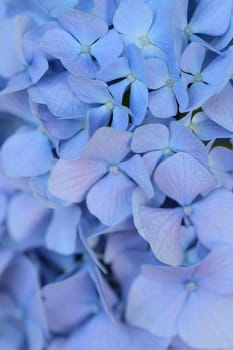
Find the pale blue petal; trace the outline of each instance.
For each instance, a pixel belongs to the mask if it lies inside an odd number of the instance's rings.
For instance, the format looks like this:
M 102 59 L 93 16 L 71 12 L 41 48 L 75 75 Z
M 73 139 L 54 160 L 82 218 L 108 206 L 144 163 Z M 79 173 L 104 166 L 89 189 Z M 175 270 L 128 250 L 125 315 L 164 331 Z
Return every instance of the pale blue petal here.
M 133 134 L 131 146 L 132 151 L 138 153 L 142 153 L 154 150 L 162 150 L 168 147 L 169 145 L 169 131 L 168 129 L 165 125 L 157 123 L 155 124 L 150 124 L 142 126 L 136 129 Z
M 63 27 L 67 30 L 84 45 L 89 45 L 91 44 L 106 33 L 108 28 L 107 24 L 99 18 L 95 16 L 81 11 L 76 10 L 72 11 L 68 11 L 63 14 L 59 19 L 59 20 Z
M 182 264 L 183 258 L 183 252 L 181 244 L 181 237 L 180 233 L 181 227 L 181 221 L 183 216 L 183 212 L 181 208 L 173 209 L 154 208 L 146 207 L 142 206 L 139 210 L 139 217 L 141 222 L 142 228 L 144 235 L 149 243 L 152 250 L 156 258 L 164 263 L 175 266 Z
M 49 179 L 49 189 L 52 194 L 59 198 L 69 202 L 77 203 L 82 201 L 85 197 L 87 192 L 93 184 L 95 184 L 107 171 L 107 167 L 106 162 L 99 160 L 88 160 L 84 159 L 76 160 L 64 160 L 60 159 L 56 164 L 53 170 Z
M 79 207 L 71 206 L 73 207 L 67 207 L 59 208 L 54 210 L 53 215 L 48 227 L 46 234 L 45 244 L 47 248 L 60 254 L 70 255 L 75 253 L 76 245 L 77 233 L 78 225 L 81 215 L 81 211 Z
M 124 219 L 131 214 L 131 202 L 133 190 L 137 187 L 127 176 L 120 172 L 116 174 L 108 174 L 94 185 L 88 193 L 87 198 L 87 204 L 88 208 L 92 214 L 96 216 L 101 222 L 108 226 L 113 225 L 118 223 Z
M 53 165 L 54 161 L 50 143 L 46 135 L 33 129 L 29 129 L 27 130 L 20 130 L 8 138 L 2 147 L 1 152 L 1 161 L 3 168 L 5 172 L 8 176 L 17 177 L 26 177 L 39 175 L 45 173 L 51 169 Z
M 114 26 L 116 30 L 122 33 L 133 36 L 141 36 L 145 35 L 148 31 L 152 23 L 153 19 L 153 13 L 149 6 L 145 4 L 143 0 L 127 0 L 122 2 L 121 2 L 115 13 L 113 21 Z
M 200 194 L 213 188 L 216 183 L 214 178 L 208 170 L 196 160 L 188 154 L 180 152 L 167 159 L 160 164 L 157 168 L 154 175 L 154 179 L 159 188 L 163 192 L 169 197 L 175 200 L 182 205 L 190 205 L 193 200 Z

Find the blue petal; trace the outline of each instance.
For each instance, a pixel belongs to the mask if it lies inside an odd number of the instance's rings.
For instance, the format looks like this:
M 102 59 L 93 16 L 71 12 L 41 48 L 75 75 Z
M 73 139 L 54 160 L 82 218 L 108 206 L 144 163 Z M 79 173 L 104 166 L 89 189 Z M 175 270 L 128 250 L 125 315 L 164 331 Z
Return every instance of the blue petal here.
M 177 104 L 175 96 L 173 90 L 169 87 L 164 86 L 164 87 L 150 93 L 149 96 L 149 108 L 152 114 L 157 117 L 160 118 L 168 118 L 176 115 L 177 111 Z
M 146 86 L 143 82 L 137 80 L 131 84 L 130 95 L 130 110 L 132 111 L 133 117 L 133 121 L 135 125 L 139 125 L 143 120 L 145 116 L 147 110 L 148 100 L 148 90 Z
M 67 255 L 75 253 L 76 245 L 77 231 L 78 225 L 81 215 L 81 210 L 77 207 L 73 206 L 71 207 L 67 207 L 59 208 L 54 210 L 52 219 L 49 224 L 46 234 L 46 238 L 45 243 L 47 248 L 58 253 Z
M 220 189 L 213 192 L 202 200 L 196 202 L 193 206 L 193 211 L 190 217 L 195 227 L 198 236 L 203 244 L 208 248 L 212 248 L 220 244 L 232 244 L 233 240 L 232 233 L 233 218 L 232 214 L 233 206 L 233 196 L 232 192 L 222 189 Z
M 19 194 L 12 199 L 9 206 L 7 220 L 7 225 L 9 232 L 11 236 L 15 241 L 19 241 L 37 233 L 41 234 L 44 230 L 50 211 L 46 208 L 32 196 L 26 193 L 21 193 L 23 194 Z
M 142 126 L 136 129 L 133 134 L 131 146 L 133 152 L 140 153 L 142 153 L 154 150 L 161 150 L 168 147 L 169 145 L 169 131 L 168 129 L 165 125 L 157 123 L 155 124 L 150 124 Z
M 41 133 L 36 130 L 29 130 L 21 130 L 17 132 L 8 138 L 2 147 L 1 154 L 1 159 L 2 165 L 4 170 L 8 176 L 19 177 L 23 177 L 34 176 L 39 175 L 45 173 L 51 169 L 53 165 L 54 161 L 49 141 L 46 135 Z
M 214 178 L 208 170 L 196 160 L 188 154 L 184 153 L 178 153 L 162 162 L 157 168 L 154 175 L 154 179 L 159 188 L 163 192 L 169 197 L 175 200 L 183 206 L 190 205 L 195 198 L 200 194 L 213 188 L 216 183 Z
M 69 76 L 68 81 L 70 86 L 72 90 L 82 101 L 86 103 L 90 103 L 94 104 L 95 103 L 104 104 L 110 101 L 111 99 L 111 95 L 109 94 L 107 85 L 103 82 L 98 80 L 88 79 L 82 79 L 75 76 Z
M 131 133 L 124 131 L 122 131 L 107 127 L 103 127 L 98 130 L 90 140 L 82 154 L 83 158 L 90 159 L 95 159 L 107 161 L 110 165 L 117 164 L 131 151 L 129 146 L 131 137 Z
M 67 73 L 60 73 L 43 79 L 34 87 L 29 90 L 29 94 L 32 100 L 35 102 L 46 104 L 53 114 L 58 116 L 65 117 L 69 116 L 70 117 L 80 115 L 80 109 L 82 110 L 83 105 L 79 99 L 73 94 L 67 82 Z
M 125 57 L 121 57 L 116 60 L 115 60 L 107 66 L 100 70 L 97 74 L 97 78 L 106 82 L 110 82 L 115 80 L 121 78 L 127 77 L 130 73 L 130 69 L 129 66 L 128 61 Z
M 228 138 L 232 137 L 232 133 L 229 131 L 220 126 L 214 122 L 209 118 L 207 116 L 204 112 L 199 112 L 201 113 L 196 113 L 192 119 L 191 126 L 192 130 L 196 133 L 201 140 L 206 141 L 218 138 Z
M 221 35 L 225 33 L 228 27 L 230 19 L 230 15 L 232 8 L 232 1 L 228 0 L 224 1 L 224 3 L 220 0 L 201 0 L 198 5 L 193 15 L 189 24 L 194 31 L 194 32 L 212 35 Z
M 183 252 L 181 244 L 181 237 L 180 233 L 181 227 L 181 221 L 183 216 L 183 212 L 181 208 L 174 209 L 152 208 L 142 206 L 139 210 L 139 216 L 141 223 L 143 232 L 146 239 L 149 243 L 152 250 L 156 258 L 164 263 L 169 264 L 175 266 L 182 264 L 183 258 Z
M 123 45 L 122 40 L 119 34 L 114 30 L 110 30 L 110 31 L 93 44 L 91 48 L 91 53 L 97 60 L 101 67 L 104 67 L 109 64 L 118 57 L 121 53 L 123 49 Z
M 98 182 L 94 185 L 88 193 L 87 198 L 87 204 L 88 208 L 92 214 L 96 216 L 101 222 L 108 226 L 113 225 L 118 223 L 124 219 L 131 214 L 131 203 L 132 195 L 133 191 L 136 187 L 132 181 L 126 176 L 120 172 L 116 174 L 108 174 Z
M 229 82 L 226 86 L 219 94 L 212 97 L 203 105 L 203 109 L 207 116 L 215 122 L 230 131 L 233 132 L 233 104 L 232 100 L 233 92 L 233 88 L 232 86 Z
M 136 183 L 147 195 L 150 199 L 153 195 L 153 189 L 148 172 L 142 158 L 138 155 L 134 155 L 134 156 L 124 162 L 123 162 L 119 164 L 119 168 L 123 171 L 132 179 L 136 182 Z
M 158 59 L 150 58 L 152 59 L 147 59 L 145 62 L 147 77 L 146 81 L 149 88 L 152 89 L 157 89 L 165 85 L 167 80 L 169 79 L 169 75 L 168 71 L 167 66 L 164 61 L 160 60 L 162 59 Z
M 61 59 L 70 59 L 75 58 L 77 59 L 79 54 L 81 50 L 81 47 L 79 43 L 70 34 L 65 31 L 61 29 L 51 29 L 45 34 L 41 40 L 41 45 L 44 50 L 48 52 L 55 57 Z
M 63 14 L 59 19 L 59 20 L 63 27 L 67 30 L 84 45 L 89 45 L 96 41 L 97 39 L 101 37 L 107 32 L 108 26 L 104 21 L 97 17 L 93 15 L 77 10 L 72 11 L 68 11 Z
M 170 132 L 170 145 L 171 149 L 177 152 L 186 152 L 193 156 L 195 158 L 201 163 L 206 166 L 208 165 L 207 154 L 207 150 L 204 144 L 200 141 L 198 137 L 193 134 L 188 128 L 176 122 L 171 122 L 169 126 Z
M 120 3 L 120 5 L 117 9 L 114 16 L 113 23 L 117 31 L 128 35 L 135 36 L 141 36 L 145 35 L 148 31 L 152 23 L 153 19 L 153 13 L 149 6 L 145 4 L 143 0 L 127 0 Z

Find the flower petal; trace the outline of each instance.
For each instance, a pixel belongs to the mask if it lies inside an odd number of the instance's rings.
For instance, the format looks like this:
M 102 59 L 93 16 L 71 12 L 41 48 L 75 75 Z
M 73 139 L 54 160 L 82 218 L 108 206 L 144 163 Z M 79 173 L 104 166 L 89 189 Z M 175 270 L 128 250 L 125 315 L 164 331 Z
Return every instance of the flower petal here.
M 117 130 L 109 127 L 103 127 L 98 129 L 91 139 L 88 143 L 83 152 L 82 157 L 88 159 L 95 159 L 107 161 L 111 164 L 116 164 L 122 160 L 130 151 L 129 145 L 131 137 L 131 133 L 124 131 Z
M 116 174 L 108 174 L 94 185 L 88 193 L 87 198 L 87 204 L 88 208 L 92 214 L 96 216 L 101 222 L 108 226 L 113 225 L 118 223 L 124 219 L 131 214 L 131 205 L 132 195 L 133 191 L 136 187 L 132 181 L 126 176 L 120 172 Z
M 149 243 L 154 254 L 156 258 L 164 263 L 172 265 L 177 266 L 182 263 L 183 259 L 183 253 L 181 245 L 180 228 L 181 230 L 181 222 L 183 215 L 182 208 L 173 209 L 151 208 L 142 206 L 139 210 L 139 216 L 144 234 Z
M 102 20 L 96 16 L 79 10 L 72 11 L 68 11 L 63 14 L 59 19 L 63 27 L 71 33 L 75 37 L 79 40 L 81 44 L 85 45 L 89 45 L 91 44 L 106 33 L 108 28 L 107 24 Z
M 168 129 L 165 125 L 157 123 L 155 124 L 150 124 L 141 126 L 134 131 L 132 139 L 131 147 L 132 151 L 138 153 L 142 153 L 154 150 L 161 150 L 167 147 L 168 147 L 169 141 L 169 131 Z
M 107 166 L 106 162 L 99 160 L 90 160 L 86 159 L 74 160 L 64 160 L 60 159 L 56 164 L 53 170 L 49 179 L 49 189 L 52 194 L 60 198 L 69 202 L 78 203 L 82 201 L 85 197 L 87 192 L 93 184 L 101 178 L 107 171 Z
M 194 225 L 198 236 L 204 245 L 205 245 L 209 248 L 213 248 L 220 244 L 233 244 L 232 226 L 233 228 L 233 195 L 230 191 L 223 189 L 218 189 L 207 196 L 203 199 L 193 204 L 193 209 L 190 217 Z
M 46 135 L 41 133 L 36 130 L 32 129 L 21 129 L 7 139 L 3 145 L 1 151 L 1 160 L 4 172 L 9 176 L 16 177 L 23 177 L 36 176 L 45 173 L 51 169 L 54 163 L 54 159 L 52 154 L 51 147 L 50 143 Z
M 73 206 L 71 207 L 65 207 L 59 208 L 54 210 L 52 220 L 51 220 L 47 230 L 45 243 L 47 248 L 58 253 L 67 255 L 75 253 L 78 224 L 81 216 L 81 210 L 77 207 Z
M 153 13 L 150 7 L 141 0 L 128 0 L 121 2 L 115 13 L 113 21 L 114 26 L 116 29 L 118 31 L 125 34 L 135 36 L 141 35 L 141 36 L 145 35 L 148 31 L 152 23 L 153 17 Z
M 154 179 L 159 188 L 169 197 L 175 200 L 182 205 L 190 205 L 193 200 L 197 197 L 197 195 L 209 190 L 215 186 L 216 182 L 214 178 L 209 171 L 196 160 L 188 154 L 179 152 L 161 163 L 157 168 L 154 175 Z

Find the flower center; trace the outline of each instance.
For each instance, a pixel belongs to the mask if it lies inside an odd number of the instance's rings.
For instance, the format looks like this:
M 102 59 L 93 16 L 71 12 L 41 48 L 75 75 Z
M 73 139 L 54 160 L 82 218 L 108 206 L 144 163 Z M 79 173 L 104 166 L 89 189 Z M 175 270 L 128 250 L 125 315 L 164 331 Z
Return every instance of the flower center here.
M 117 165 L 111 165 L 109 168 L 109 172 L 112 174 L 118 174 L 119 173 L 119 169 Z
M 87 53 L 86 54 L 90 52 L 90 46 L 88 45 L 82 45 L 81 50 L 83 53 Z
M 189 36 L 193 35 L 193 31 L 192 28 L 191 28 L 188 26 L 186 26 L 183 31 L 187 37 L 191 37 Z
M 185 286 L 187 291 L 192 292 L 196 290 L 198 286 L 197 286 L 196 282 L 192 281 L 187 281 L 189 282 L 186 282 Z
M 173 88 L 174 82 L 174 80 L 172 79 L 168 79 L 166 82 L 166 86 L 170 88 Z
M 202 82 L 203 80 L 202 74 L 200 73 L 196 73 L 194 76 L 194 82 Z
M 109 110 L 112 110 L 114 108 L 114 104 L 110 101 L 109 101 L 105 103 L 105 107 Z
M 127 81 L 130 83 L 132 83 L 136 81 L 136 77 L 131 73 L 127 76 Z
M 184 210 L 184 214 L 188 216 L 191 215 L 192 211 L 192 210 L 191 206 L 186 206 L 182 209 Z
M 139 41 L 142 47 L 146 46 L 150 44 L 151 44 L 151 42 L 147 34 L 142 36 L 139 38 Z
M 170 147 L 168 147 L 164 149 L 163 152 L 166 157 L 167 155 L 167 157 L 172 155 L 173 153 L 173 152 Z

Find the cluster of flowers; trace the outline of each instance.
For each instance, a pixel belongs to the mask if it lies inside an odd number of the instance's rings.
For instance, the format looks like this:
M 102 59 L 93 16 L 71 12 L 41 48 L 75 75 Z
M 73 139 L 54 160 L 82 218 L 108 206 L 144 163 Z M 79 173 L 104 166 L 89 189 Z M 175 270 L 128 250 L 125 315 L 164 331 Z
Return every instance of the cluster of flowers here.
M 0 349 L 8 350 L 233 350 L 233 117 L 233 0 L 0 0 L 0 7 L 0 170 Z

